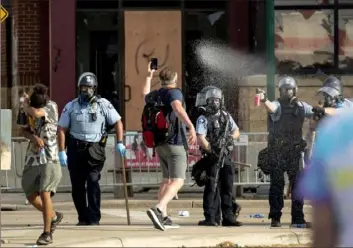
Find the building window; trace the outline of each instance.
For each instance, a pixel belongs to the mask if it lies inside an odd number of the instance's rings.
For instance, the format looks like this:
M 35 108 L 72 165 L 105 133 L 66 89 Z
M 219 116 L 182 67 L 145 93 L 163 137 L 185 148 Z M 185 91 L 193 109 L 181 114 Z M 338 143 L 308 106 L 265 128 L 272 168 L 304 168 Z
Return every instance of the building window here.
M 353 9 L 347 9 L 343 10 L 339 10 L 339 40 L 338 48 L 339 56 L 339 68 L 343 70 L 352 70 L 353 68 Z
M 333 10 L 277 10 L 275 13 L 275 54 L 277 61 L 277 73 L 283 74 L 287 74 L 303 72 L 308 73 L 316 73 L 318 69 L 325 71 L 334 68 L 334 37 Z

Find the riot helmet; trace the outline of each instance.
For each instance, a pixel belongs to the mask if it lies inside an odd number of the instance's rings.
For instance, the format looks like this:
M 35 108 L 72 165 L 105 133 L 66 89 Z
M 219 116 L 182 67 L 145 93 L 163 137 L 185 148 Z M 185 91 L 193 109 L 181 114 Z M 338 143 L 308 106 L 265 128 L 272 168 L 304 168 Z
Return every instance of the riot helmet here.
M 195 104 L 195 107 L 205 106 L 206 104 L 206 94 L 209 89 L 218 89 L 217 87 L 213 86 L 208 86 L 204 87 L 199 93 L 197 93 Z
M 279 86 L 278 84 L 280 95 L 280 99 L 286 101 L 292 101 L 295 96 L 296 98 L 297 88 L 297 83 L 295 79 L 292 77 L 286 76 L 279 80 Z
M 97 79 L 96 75 L 90 72 L 86 72 L 82 74 L 81 75 L 78 80 L 78 88 L 80 97 L 82 101 L 88 102 L 95 96 L 97 87 L 98 86 Z
M 206 93 L 206 109 L 209 114 L 216 114 L 222 107 L 223 98 L 223 94 L 221 90 L 218 88 L 212 88 L 214 89 L 209 89 Z
M 322 87 L 318 90 L 318 95 L 323 99 L 320 99 L 324 104 L 325 107 L 334 107 L 342 101 L 342 86 L 341 82 L 338 78 L 331 76 L 329 76 L 324 82 Z

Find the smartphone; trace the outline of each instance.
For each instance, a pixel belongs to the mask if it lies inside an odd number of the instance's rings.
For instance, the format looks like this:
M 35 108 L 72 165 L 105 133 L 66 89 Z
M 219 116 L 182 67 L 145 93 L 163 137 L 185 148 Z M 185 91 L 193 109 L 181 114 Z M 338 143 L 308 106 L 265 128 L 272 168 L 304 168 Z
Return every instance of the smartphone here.
M 156 58 L 152 58 L 151 61 L 151 67 L 150 65 L 151 69 L 152 70 L 157 70 L 158 64 L 158 59 Z

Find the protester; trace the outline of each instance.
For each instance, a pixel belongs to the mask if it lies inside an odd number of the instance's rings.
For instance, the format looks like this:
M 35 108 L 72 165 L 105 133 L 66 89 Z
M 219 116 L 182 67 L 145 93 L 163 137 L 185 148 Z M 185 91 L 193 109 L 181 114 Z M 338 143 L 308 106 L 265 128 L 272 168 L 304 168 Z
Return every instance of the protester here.
M 317 129 L 318 135 L 313 149 L 312 156 L 299 182 L 296 195 L 310 200 L 313 207 L 313 247 L 321 248 L 328 247 L 353 247 L 353 220 L 352 216 L 353 206 L 353 169 L 353 134 L 352 130 L 353 116 L 352 110 L 347 109 L 331 117 L 327 117 L 319 124 Z
M 162 88 L 151 92 L 151 82 L 154 71 L 148 64 L 148 75 L 142 93 L 145 98 L 145 103 L 154 106 L 154 103 L 162 103 L 165 107 L 166 112 L 169 125 L 172 128 L 168 130 L 167 138 L 165 135 L 154 134 L 154 138 L 155 149 L 160 160 L 160 164 L 163 174 L 163 181 L 160 186 L 157 205 L 147 210 L 147 214 L 157 229 L 164 231 L 166 226 L 174 226 L 167 214 L 167 205 L 177 194 L 183 185 L 187 168 L 187 140 L 185 126 L 189 128 L 189 136 L 188 141 L 190 145 L 196 143 L 196 134 L 195 129 L 185 110 L 184 98 L 181 90 L 177 88 L 177 73 L 173 71 L 169 66 L 160 71 L 159 78 Z
M 43 213 L 44 225 L 44 230 L 37 241 L 37 245 L 47 245 L 53 242 L 52 234 L 55 230 L 57 225 L 63 220 L 63 213 L 53 211 L 53 204 L 51 198 L 54 195 L 62 177 L 62 173 L 60 165 L 58 162 L 57 130 L 58 112 L 57 104 L 49 99 L 47 87 L 41 84 L 34 85 L 33 92 L 28 100 L 28 95 L 24 100 L 24 110 L 27 116 L 32 119 L 30 126 L 22 127 L 23 135 L 30 140 L 26 154 L 24 169 L 22 179 L 22 187 L 28 200 L 35 208 Z

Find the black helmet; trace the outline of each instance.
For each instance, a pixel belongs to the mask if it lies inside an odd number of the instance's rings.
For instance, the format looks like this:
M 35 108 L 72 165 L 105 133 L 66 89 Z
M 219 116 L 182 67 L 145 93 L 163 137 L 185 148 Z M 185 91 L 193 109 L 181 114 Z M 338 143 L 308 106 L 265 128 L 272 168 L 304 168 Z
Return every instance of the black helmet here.
M 83 86 L 93 87 L 97 87 L 98 85 L 97 78 L 95 74 L 90 72 L 86 72 L 82 74 L 81 75 L 78 80 L 78 87 Z
M 318 93 L 323 92 L 327 94 L 332 97 L 336 97 L 342 94 L 342 86 L 341 81 L 337 78 L 333 76 L 329 76 L 325 81 L 324 80 L 323 87 L 318 90 Z

